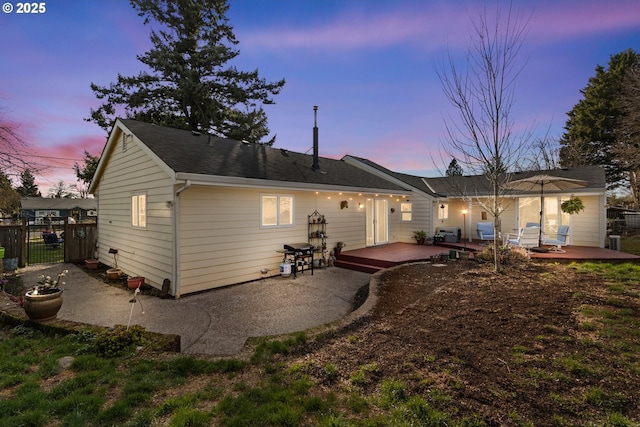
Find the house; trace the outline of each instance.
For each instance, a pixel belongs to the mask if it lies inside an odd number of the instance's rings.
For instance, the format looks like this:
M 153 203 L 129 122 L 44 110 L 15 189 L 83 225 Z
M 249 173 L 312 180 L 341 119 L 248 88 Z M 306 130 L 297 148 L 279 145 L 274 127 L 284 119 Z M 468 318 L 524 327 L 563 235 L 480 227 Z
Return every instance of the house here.
M 604 247 L 607 233 L 606 186 L 604 169 L 598 166 L 587 166 L 583 167 L 543 171 L 514 172 L 509 178 L 511 182 L 535 175 L 544 174 L 556 177 L 581 180 L 587 182 L 585 187 L 560 192 L 544 191 L 543 229 L 546 234 L 553 236 L 561 225 L 568 225 L 570 231 L 569 244 L 580 246 Z M 421 178 L 391 171 L 365 159 L 351 157 L 349 161 L 382 177 L 386 177 L 433 196 L 431 215 L 432 233 L 441 228 L 459 228 L 464 239 L 470 240 L 477 237 L 477 222 L 494 221 L 487 208 L 492 192 L 488 180 L 483 176 L 463 176 L 428 178 Z M 500 232 L 503 237 L 511 233 L 515 233 L 528 223 L 540 223 L 540 191 L 535 189 L 530 191 L 505 190 L 500 199 L 502 208 Z M 580 197 L 586 209 L 578 214 L 570 215 L 561 211 L 561 204 L 572 197 Z
M 416 192 L 408 185 L 375 175 L 347 161 L 326 158 L 318 156 L 318 143 L 314 140 L 314 155 L 306 155 L 282 149 L 232 140 L 128 120 L 117 120 L 104 149 L 89 191 L 98 200 L 98 259 L 105 264 L 115 264 L 113 250 L 117 250 L 117 265 L 128 275 L 144 276 L 149 284 L 159 288 L 165 279 L 170 279 L 170 293 L 175 296 L 262 278 L 261 271 L 268 270 L 270 275 L 278 274 L 284 255 L 278 252 L 288 243 L 308 242 L 309 237 L 309 215 L 319 211 L 327 220 L 326 241 L 329 250 L 340 240 L 350 249 L 398 241 L 411 242 L 416 220 L 428 227 L 429 196 Z
M 159 289 L 167 278 L 170 283 L 169 293 L 176 296 L 253 280 L 279 273 L 284 244 L 307 242 L 310 238 L 310 214 L 321 213 L 326 220 L 326 241 L 328 250 L 343 241 L 350 250 L 396 242 L 413 242 L 413 231 L 423 229 L 431 236 L 439 227 L 461 227 L 463 238 L 472 238 L 476 222 L 484 219 L 488 213 L 482 208 L 482 200 L 488 193 L 482 186 L 483 177 L 460 177 L 461 182 L 454 185 L 448 178 L 426 178 L 394 172 L 364 158 L 345 156 L 340 160 L 320 157 L 315 127 L 313 155 L 232 140 L 125 119 L 116 121 L 105 146 L 89 191 L 98 200 L 98 257 L 104 264 L 117 264 L 126 274 L 145 277 L 147 283 Z M 604 176 L 595 168 L 587 178 L 587 169 L 561 172 L 590 180 L 589 187 L 564 194 L 549 194 L 545 200 L 559 202 L 575 193 L 584 199 L 586 210 L 567 219 L 558 214 L 553 221 L 549 208 L 548 224 L 569 221 L 575 226 L 574 243 L 602 247 L 604 240 Z M 503 217 L 502 230 L 506 233 L 516 228 L 535 211 L 535 194 L 512 194 L 504 201 L 510 205 Z M 468 188 L 468 194 L 456 192 L 460 188 Z M 468 210 L 463 219 L 462 208 Z
M 43 222 L 47 217 L 52 218 L 64 218 L 71 217 L 77 220 L 95 217 L 97 213 L 97 203 L 95 199 L 81 198 L 54 198 L 32 197 L 22 197 L 21 201 L 20 216 L 24 218 L 34 218 L 34 221 L 38 223 Z

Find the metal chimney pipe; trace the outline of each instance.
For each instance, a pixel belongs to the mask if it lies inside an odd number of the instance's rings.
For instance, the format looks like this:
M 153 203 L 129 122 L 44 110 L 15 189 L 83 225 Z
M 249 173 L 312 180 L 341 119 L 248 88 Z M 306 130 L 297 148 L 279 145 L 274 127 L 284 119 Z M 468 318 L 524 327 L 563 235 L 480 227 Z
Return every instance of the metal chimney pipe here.
M 314 171 L 320 169 L 319 162 L 319 150 L 318 137 L 317 116 L 318 106 L 314 106 L 314 116 L 313 139 L 313 161 L 312 168 Z

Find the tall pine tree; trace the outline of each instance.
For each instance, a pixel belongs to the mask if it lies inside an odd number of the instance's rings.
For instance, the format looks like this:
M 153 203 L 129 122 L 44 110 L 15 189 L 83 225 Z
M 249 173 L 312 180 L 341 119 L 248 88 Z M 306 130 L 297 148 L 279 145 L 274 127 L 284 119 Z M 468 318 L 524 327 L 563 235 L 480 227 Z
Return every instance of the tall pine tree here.
M 21 174 L 20 178 L 21 180 L 21 184 L 16 190 L 21 197 L 41 197 L 41 193 L 38 188 L 37 184 L 35 182 L 35 178 L 29 169 L 25 169 Z
M 91 87 L 97 98 L 105 102 L 97 109 L 92 111 L 89 119 L 108 131 L 119 114 L 147 122 L 200 132 L 205 132 L 249 142 L 261 142 L 269 133 L 266 114 L 262 105 L 274 103 L 272 97 L 280 92 L 285 83 L 284 79 L 271 83 L 259 77 L 258 69 L 246 73 L 226 64 L 240 54 L 234 46 L 238 44 L 226 14 L 229 8 L 226 0 L 131 0 L 132 5 L 144 19 L 145 25 L 153 22 L 159 30 L 152 30 L 150 37 L 153 48 L 137 58 L 149 69 L 136 76 L 129 77 L 118 75 L 117 82 L 105 87 L 92 83 Z M 275 137 L 265 143 L 273 144 Z
M 617 144 L 620 138 L 616 130 L 616 125 L 621 115 L 621 111 L 618 96 L 622 88 L 622 82 L 626 72 L 640 63 L 640 55 L 630 49 L 611 56 L 607 69 L 598 64 L 595 76 L 589 79 L 588 85 L 581 92 L 583 97 L 568 114 L 568 119 L 565 125 L 565 131 L 560 141 L 560 160 L 561 166 L 566 167 L 589 165 L 601 165 L 605 167 L 607 181 L 609 188 L 615 188 L 624 184 L 627 177 L 624 166 L 611 148 Z

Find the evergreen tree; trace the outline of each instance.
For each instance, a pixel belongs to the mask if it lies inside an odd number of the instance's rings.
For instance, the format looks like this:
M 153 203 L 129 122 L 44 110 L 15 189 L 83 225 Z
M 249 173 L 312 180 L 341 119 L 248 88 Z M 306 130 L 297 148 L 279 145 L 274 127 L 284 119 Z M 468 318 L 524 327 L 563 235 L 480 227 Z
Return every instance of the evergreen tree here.
M 226 0 L 131 0 L 132 5 L 144 19 L 144 25 L 153 22 L 159 30 L 152 30 L 150 37 L 153 48 L 137 58 L 150 70 L 131 77 L 119 75 L 116 82 L 105 88 L 92 83 L 91 87 L 98 99 L 106 101 L 96 110 L 92 110 L 89 119 L 108 131 L 112 126 L 118 114 L 144 121 L 189 130 L 214 134 L 251 142 L 258 142 L 269 134 L 266 113 L 261 106 L 273 103 L 272 96 L 278 94 L 284 85 L 284 79 L 273 83 L 268 82 L 259 77 L 258 71 L 244 72 L 226 64 L 240 54 L 234 47 L 238 42 L 225 15 L 229 8 Z M 266 143 L 273 144 L 275 137 Z
M 74 163 L 73 167 L 77 177 L 78 181 L 84 184 L 90 184 L 92 180 L 98 165 L 99 160 L 99 156 L 92 156 L 89 152 L 85 150 L 84 153 L 84 166 L 81 167 L 78 163 Z
M 463 170 L 462 168 L 457 161 L 457 159 L 453 158 L 448 167 L 446 171 L 446 176 L 449 177 L 458 176 L 462 176 L 463 174 Z
M 11 182 L 7 175 L 0 169 L 0 216 L 7 216 L 15 214 L 18 212 L 20 205 L 20 197 L 16 190 L 12 186 Z
M 37 184 L 35 182 L 35 178 L 29 169 L 25 169 L 21 174 L 21 186 L 15 189 L 21 197 L 41 197 L 41 193 L 38 188 Z
M 613 189 L 623 184 L 626 177 L 623 164 L 611 148 L 620 140 L 615 128 L 621 114 L 620 104 L 617 99 L 622 87 L 621 83 L 627 70 L 640 64 L 640 55 L 630 49 L 611 56 L 607 69 L 598 64 L 595 76 L 589 79 L 588 85 L 581 92 L 583 97 L 568 114 L 569 117 L 565 125 L 565 131 L 560 141 L 560 162 L 562 167 L 569 167 L 587 165 L 601 165 L 605 167 L 608 186 Z
M 634 67 L 629 69 L 626 73 L 622 81 L 621 90 L 616 98 L 621 112 L 615 126 L 615 132 L 618 137 L 616 145 L 612 147 L 612 153 L 618 160 L 620 166 L 626 173 L 631 191 L 634 207 L 640 207 L 640 62 Z

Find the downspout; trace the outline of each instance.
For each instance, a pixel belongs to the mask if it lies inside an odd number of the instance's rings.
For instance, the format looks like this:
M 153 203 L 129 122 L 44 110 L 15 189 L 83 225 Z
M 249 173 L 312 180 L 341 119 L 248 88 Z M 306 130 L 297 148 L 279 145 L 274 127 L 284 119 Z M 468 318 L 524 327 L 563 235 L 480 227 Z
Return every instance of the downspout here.
M 174 243 L 173 258 L 173 279 L 174 295 L 176 299 L 180 297 L 179 289 L 180 277 L 180 267 L 179 269 L 180 258 L 179 253 L 180 243 L 179 222 L 180 210 L 179 195 L 184 191 L 191 187 L 192 183 L 191 180 L 186 180 L 183 186 L 175 191 L 173 215 L 173 239 Z

